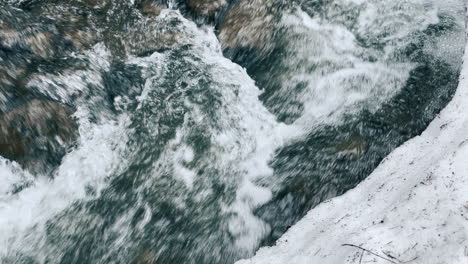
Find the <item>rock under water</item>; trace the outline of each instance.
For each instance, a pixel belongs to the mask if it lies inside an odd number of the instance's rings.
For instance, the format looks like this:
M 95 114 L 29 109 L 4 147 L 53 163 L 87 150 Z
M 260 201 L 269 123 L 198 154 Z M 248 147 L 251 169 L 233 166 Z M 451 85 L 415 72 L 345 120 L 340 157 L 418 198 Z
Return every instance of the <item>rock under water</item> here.
M 78 134 L 78 128 L 77 124 L 73 118 L 71 109 L 61 104 L 49 101 L 33 100 L 25 104 L 16 107 L 11 111 L 0 115 L 0 155 L 6 158 L 16 161 L 31 171 L 40 172 L 44 173 L 51 169 L 49 166 L 57 166 L 70 147 L 74 144 Z

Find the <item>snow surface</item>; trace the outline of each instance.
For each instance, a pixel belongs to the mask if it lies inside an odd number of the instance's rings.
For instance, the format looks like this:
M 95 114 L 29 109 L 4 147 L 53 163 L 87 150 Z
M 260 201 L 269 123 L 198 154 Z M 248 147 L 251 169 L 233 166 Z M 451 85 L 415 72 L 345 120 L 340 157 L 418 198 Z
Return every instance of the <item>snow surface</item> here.
M 453 99 L 422 135 L 410 140 L 390 154 L 368 178 L 354 189 L 341 196 L 326 202 L 313 209 L 299 222 L 295 225 L 272 247 L 261 248 L 252 259 L 240 261 L 236 264 L 262 264 L 305 263 L 309 264 L 346 263 L 411 263 L 430 264 L 435 263 L 468 264 L 468 52 L 465 52 L 464 64 L 458 89 Z M 351 244 L 365 249 L 358 248 L 344 244 Z

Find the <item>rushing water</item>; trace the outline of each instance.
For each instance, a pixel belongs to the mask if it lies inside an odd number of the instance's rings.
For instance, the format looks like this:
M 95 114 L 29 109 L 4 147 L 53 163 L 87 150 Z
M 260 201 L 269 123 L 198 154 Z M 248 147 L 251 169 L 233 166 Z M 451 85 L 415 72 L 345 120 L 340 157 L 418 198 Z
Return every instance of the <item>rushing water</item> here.
M 60 138 L 44 139 L 52 142 L 20 152 L 33 158 L 25 159 L 10 151 L 11 157 L 0 158 L 0 263 L 229 263 L 250 256 L 262 245 L 269 245 L 318 203 L 351 189 L 366 177 L 391 150 L 421 132 L 450 99 L 457 85 L 464 43 L 463 1 L 399 0 L 233 1 L 216 16 L 203 19 L 188 11 L 192 2 L 169 1 L 168 8 L 150 16 L 137 8 L 141 1 L 39 1 L 0 1 L 0 114 L 4 120 L 32 100 L 45 100 L 57 103 L 69 109 L 77 123 L 77 139 L 61 151 L 66 154 L 43 158 L 44 154 L 63 145 Z M 252 12 L 257 20 L 244 26 L 239 19 L 224 27 L 218 20 L 231 19 L 237 7 L 245 21 Z M 240 39 L 232 40 L 229 25 L 243 29 L 232 29 Z M 35 122 L 26 118 L 20 122 Z

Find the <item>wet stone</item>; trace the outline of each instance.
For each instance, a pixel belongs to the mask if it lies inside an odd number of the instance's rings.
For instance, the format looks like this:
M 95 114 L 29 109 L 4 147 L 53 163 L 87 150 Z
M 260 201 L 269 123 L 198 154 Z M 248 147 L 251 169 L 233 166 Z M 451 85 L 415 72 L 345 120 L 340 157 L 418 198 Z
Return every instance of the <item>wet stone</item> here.
M 187 6 L 189 10 L 198 15 L 202 15 L 206 16 L 215 14 L 215 13 L 220 11 L 221 9 L 227 5 L 227 1 L 225 0 L 187 0 Z
M 143 15 L 150 16 L 159 16 L 162 10 L 167 8 L 167 5 L 164 3 L 160 3 L 156 1 L 146 0 L 141 0 L 143 1 L 139 1 L 135 2 L 136 7 L 138 8 Z
M 153 52 L 171 49 L 177 46 L 190 44 L 191 42 L 188 35 L 183 27 L 178 27 L 178 25 L 182 25 L 182 22 L 175 12 L 171 11 L 155 18 L 151 17 L 140 21 L 137 23 L 131 25 L 128 29 L 126 36 L 121 38 L 123 44 L 127 53 L 130 54 L 140 56 L 146 56 L 153 53 Z
M 342 157 L 343 156 L 359 156 L 363 154 L 367 151 L 368 145 L 367 147 L 366 139 L 361 136 L 357 135 L 355 135 L 347 139 L 342 141 L 335 145 L 335 152 L 336 150 L 338 156 Z
M 45 59 L 53 56 L 56 52 L 56 48 L 54 44 L 54 33 L 56 32 L 56 28 L 52 25 L 49 27 L 37 23 L 25 22 L 33 18 L 23 12 L 12 9 L 5 9 L 0 11 L 0 19 L 1 23 L 0 32 L 0 47 L 2 51 L 10 53 L 22 52 L 22 55 L 31 58 L 38 58 Z
M 262 51 L 267 49 L 271 43 L 273 36 L 273 26 L 279 17 L 279 10 L 277 7 L 277 1 L 261 0 L 248 1 L 242 0 L 230 6 L 226 12 L 223 20 L 218 27 L 220 31 L 219 36 L 220 41 L 224 49 L 245 48 L 253 48 Z
M 66 106 L 52 101 L 33 100 L 8 112 L 0 115 L 0 155 L 6 158 L 16 161 L 26 168 L 38 172 L 44 172 L 59 164 L 62 158 L 78 137 L 78 127 L 71 115 L 72 111 Z
M 26 87 L 31 75 L 38 72 L 41 65 L 48 64 L 52 65 L 56 64 L 56 60 L 62 58 L 71 53 L 90 48 L 96 43 L 99 34 L 88 25 L 91 19 L 83 10 L 65 4 L 61 5 L 44 3 L 40 5 L 33 0 L 28 7 L 23 10 L 6 6 L 0 10 L 0 113 L 10 110 L 11 106 L 20 102 L 24 102 L 34 97 L 42 97 L 35 95 Z

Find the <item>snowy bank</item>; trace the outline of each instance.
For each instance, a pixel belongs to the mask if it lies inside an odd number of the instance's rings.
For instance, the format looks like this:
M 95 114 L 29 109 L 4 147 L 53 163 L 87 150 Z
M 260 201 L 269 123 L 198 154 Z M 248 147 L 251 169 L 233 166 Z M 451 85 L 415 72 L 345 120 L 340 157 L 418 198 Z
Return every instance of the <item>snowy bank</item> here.
M 407 142 L 390 154 L 368 178 L 357 187 L 343 195 L 322 204 L 309 212 L 307 216 L 290 229 L 278 242 L 276 246 L 260 249 L 252 259 L 240 261 L 236 264 L 250 264 L 303 263 L 311 264 L 342 263 L 431 263 L 464 264 L 468 263 L 468 55 L 465 51 L 464 65 L 457 92 L 452 101 L 430 125 L 423 134 Z

